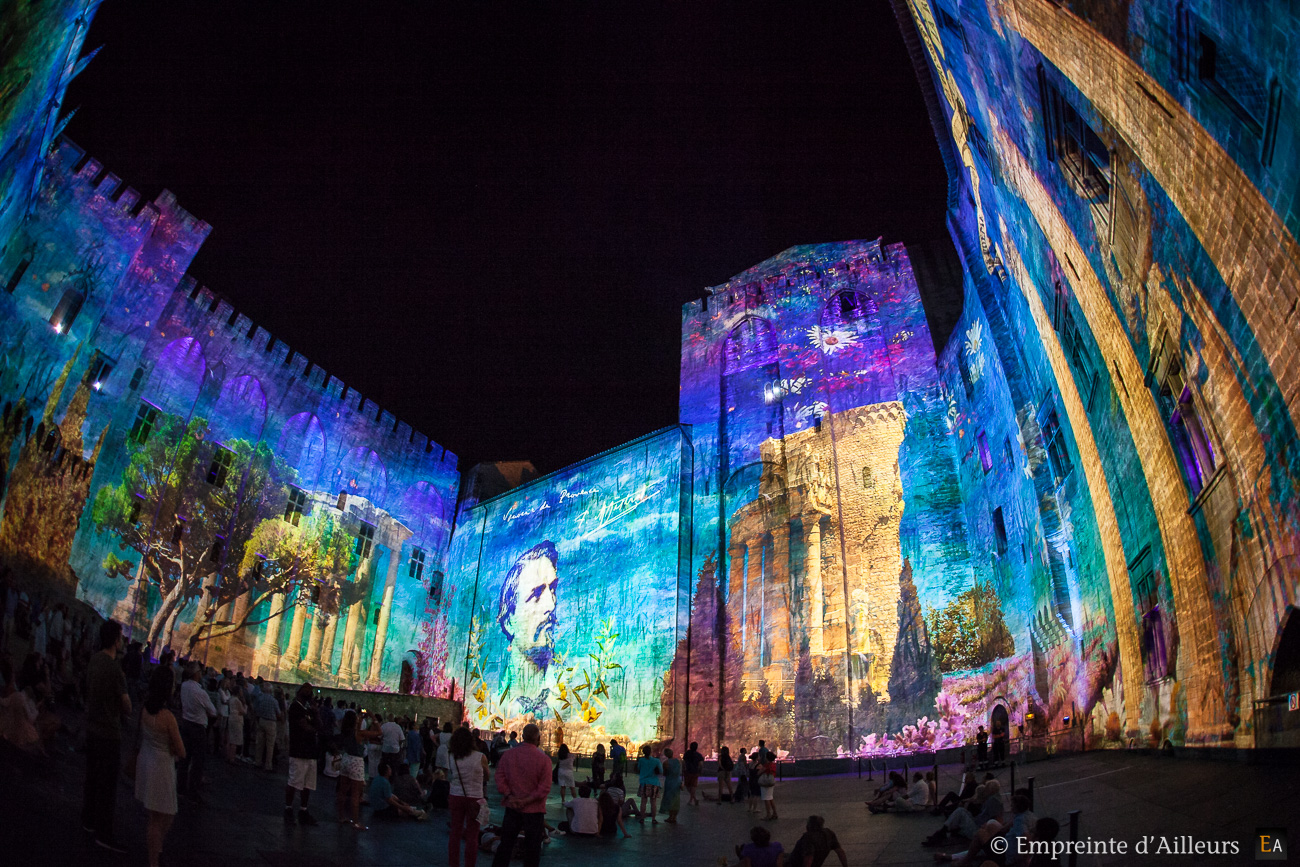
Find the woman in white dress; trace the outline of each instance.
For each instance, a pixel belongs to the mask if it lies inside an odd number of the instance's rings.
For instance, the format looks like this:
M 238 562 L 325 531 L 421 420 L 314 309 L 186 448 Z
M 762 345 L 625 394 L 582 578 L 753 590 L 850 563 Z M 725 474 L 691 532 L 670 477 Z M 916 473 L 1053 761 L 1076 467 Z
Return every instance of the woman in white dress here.
M 237 762 L 236 752 L 242 749 L 244 742 L 244 732 L 246 708 L 239 691 L 235 690 L 227 694 L 228 700 L 228 716 L 226 746 L 226 761 L 233 764 Z
M 449 747 L 453 732 L 453 724 L 449 721 L 444 723 L 443 729 L 438 738 L 438 747 L 435 760 L 436 767 L 443 770 L 445 779 L 450 779 L 451 773 L 451 763 L 449 753 Z
M 566 802 L 566 790 L 575 797 L 577 793 L 575 779 L 576 753 L 571 752 L 567 744 L 561 744 L 557 754 L 558 763 L 557 776 L 560 798 L 562 804 Z
M 175 760 L 185 758 L 185 749 L 175 716 L 165 707 L 174 689 L 173 674 L 168 666 L 157 666 L 150 679 L 148 694 L 140 718 L 140 746 L 136 766 L 135 795 L 142 803 L 148 814 L 146 841 L 149 867 L 159 867 L 159 858 L 163 843 L 177 810 L 177 797 Z

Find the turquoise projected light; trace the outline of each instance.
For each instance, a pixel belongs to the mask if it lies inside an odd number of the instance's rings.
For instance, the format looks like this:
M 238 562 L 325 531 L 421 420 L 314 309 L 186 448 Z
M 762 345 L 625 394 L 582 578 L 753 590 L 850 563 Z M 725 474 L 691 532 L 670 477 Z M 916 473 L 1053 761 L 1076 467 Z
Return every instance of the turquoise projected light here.
M 561 726 L 563 740 L 574 746 L 593 745 L 615 735 L 639 741 L 655 738 L 664 703 L 664 688 L 678 639 L 678 599 L 690 531 L 689 510 L 683 519 L 683 485 L 689 487 L 690 444 L 682 428 L 662 430 L 464 511 L 450 551 L 448 673 L 463 686 L 468 717 L 476 724 L 494 729 L 530 718 Z

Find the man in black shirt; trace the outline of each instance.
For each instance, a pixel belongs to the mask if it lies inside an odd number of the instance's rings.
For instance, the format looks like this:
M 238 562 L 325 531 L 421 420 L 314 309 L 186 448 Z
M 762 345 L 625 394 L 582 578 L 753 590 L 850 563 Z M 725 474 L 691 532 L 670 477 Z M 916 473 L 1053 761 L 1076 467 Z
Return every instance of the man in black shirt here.
M 82 818 L 84 830 L 94 833 L 96 845 L 113 852 L 125 855 L 126 850 L 115 838 L 113 828 L 119 767 L 121 763 L 121 718 L 131 712 L 126 680 L 117 658 L 121 645 L 121 625 L 110 619 L 102 624 L 99 631 L 99 652 L 93 655 L 87 668 L 86 751 L 86 772 Z
M 698 742 L 691 742 L 689 748 L 683 755 L 682 760 L 683 764 L 684 786 L 689 794 L 689 804 L 696 805 L 700 803 L 696 794 L 696 789 L 698 785 L 698 780 L 704 761 L 704 757 L 698 750 Z
M 805 833 L 796 844 L 787 863 L 795 867 L 822 867 L 832 851 L 836 853 L 842 867 L 847 867 L 847 857 L 834 832 L 824 827 L 825 818 L 814 815 L 808 818 Z
M 285 797 L 284 819 L 286 823 L 294 823 L 293 807 L 295 794 L 300 793 L 301 798 L 298 819 L 299 824 L 312 826 L 318 824 L 307 808 L 311 792 L 316 789 L 319 717 L 312 705 L 312 684 L 305 683 L 300 686 L 288 711 L 289 731 L 289 774 Z

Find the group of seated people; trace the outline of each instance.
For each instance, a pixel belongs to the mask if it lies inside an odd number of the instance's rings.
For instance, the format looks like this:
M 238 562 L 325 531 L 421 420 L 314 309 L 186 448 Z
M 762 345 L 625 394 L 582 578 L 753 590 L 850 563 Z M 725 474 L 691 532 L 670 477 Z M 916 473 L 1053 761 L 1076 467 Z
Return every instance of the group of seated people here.
M 964 773 L 961 788 L 938 798 L 933 773 L 914 772 L 910 785 L 902 772 L 891 772 L 888 780 L 866 804 L 872 813 L 891 811 L 917 812 L 926 810 L 944 818 L 943 824 L 921 842 L 923 846 L 942 847 L 966 843 L 967 849 L 952 854 L 937 853 L 935 861 L 974 865 L 1016 865 L 1022 867 L 1033 863 L 1031 856 L 1019 854 L 1018 838 L 1046 841 L 1054 840 L 1060 829 L 1059 822 L 1049 817 L 1038 818 L 1032 813 L 1030 793 L 1027 789 L 1017 789 L 1012 798 L 1009 813 L 1004 804 L 1001 785 L 991 772 L 979 783 L 972 768 Z M 1006 837 L 1007 845 L 992 842 L 999 837 Z
M 385 761 L 380 763 L 376 776 L 371 780 L 368 795 L 368 802 L 376 819 L 390 819 L 411 818 L 422 822 L 426 817 L 426 812 L 416 805 L 423 803 L 428 795 L 420 784 L 410 773 L 410 765 L 402 762 L 395 767 L 392 763 Z
M 936 807 L 935 812 L 946 817 L 937 830 L 922 841 L 923 846 L 940 847 L 967 842 L 967 849 L 952 854 L 936 853 L 935 861 L 975 865 L 1016 865 L 1020 867 L 1033 864 L 1039 857 L 1021 853 L 1018 839 L 1053 841 L 1060 831 L 1060 824 L 1051 817 L 1037 818 L 1031 810 L 1032 803 L 1029 790 L 1024 788 L 1017 789 L 1012 795 L 1010 815 L 1006 812 L 1000 783 L 990 774 L 986 774 L 984 782 L 976 784 L 973 772 L 967 772 L 961 792 L 950 792 Z M 1006 838 L 1006 845 L 992 843 L 998 837 Z
M 899 772 L 890 772 L 888 782 L 875 791 L 875 797 L 865 803 L 872 814 L 891 811 L 914 812 L 932 808 L 935 803 L 937 789 L 934 771 L 926 773 L 915 772 L 910 786 L 904 774 Z
M 781 843 L 772 839 L 770 831 L 759 825 L 751 829 L 749 842 L 735 846 L 737 860 L 735 867 L 823 867 L 833 852 L 838 857 L 841 867 L 847 867 L 847 856 L 834 832 L 826 827 L 824 817 L 813 815 L 808 818 L 805 831 L 790 853 L 786 853 Z
M 559 829 L 568 835 L 585 836 L 612 836 L 620 830 L 625 838 L 630 836 L 624 823 L 624 818 L 641 816 L 634 799 L 627 798 L 622 775 L 616 774 L 597 788 L 590 781 L 579 784 L 576 797 L 564 802 L 566 821 L 560 823 Z

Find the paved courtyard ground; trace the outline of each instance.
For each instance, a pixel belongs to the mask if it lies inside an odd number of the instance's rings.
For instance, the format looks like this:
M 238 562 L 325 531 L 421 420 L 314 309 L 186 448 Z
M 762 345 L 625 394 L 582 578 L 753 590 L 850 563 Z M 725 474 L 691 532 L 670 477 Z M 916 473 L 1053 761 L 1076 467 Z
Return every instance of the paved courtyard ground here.
M 1081 837 L 1121 839 L 1129 844 L 1128 855 L 1082 855 L 1078 865 L 1251 863 L 1256 828 L 1290 826 L 1292 845 L 1300 844 L 1300 771 L 1294 763 L 1246 764 L 1204 761 L 1122 752 L 1105 752 L 1057 758 L 1016 768 L 1018 786 L 1034 776 L 1037 814 L 1055 816 L 1065 827 L 1069 810 L 1081 810 Z M 331 782 L 325 780 L 314 807 L 321 824 L 313 828 L 285 826 L 281 816 L 284 774 L 210 763 L 205 806 L 183 803 L 164 852 L 164 864 L 198 867 L 397 867 L 446 864 L 446 812 L 435 811 L 426 823 L 383 824 L 363 833 L 335 824 Z M 83 758 L 66 740 L 60 753 L 50 762 L 32 763 L 6 750 L 0 763 L 0 863 L 20 865 L 143 865 L 143 816 L 124 782 L 119 794 L 118 829 L 133 851 L 123 858 L 97 849 L 80 828 L 79 813 Z M 881 777 L 870 783 L 854 775 L 782 781 L 777 794 L 781 819 L 767 825 L 788 850 L 796 842 L 809 813 L 821 814 L 840 837 L 852 865 L 933 863 L 931 852 L 918 843 L 939 821 L 929 816 L 868 815 L 861 803 Z M 684 807 L 679 826 L 631 824 L 632 839 L 564 838 L 549 845 L 542 864 L 557 867 L 599 864 L 715 867 L 755 822 L 742 805 Z M 1236 857 L 1158 855 L 1160 834 L 1173 846 L 1183 834 L 1198 840 L 1234 840 L 1242 849 Z M 1146 834 L 1156 836 L 1146 857 L 1134 855 L 1131 847 Z M 941 791 L 956 782 L 957 766 L 942 767 Z M 558 798 L 552 797 L 549 814 L 553 824 L 562 818 Z M 1009 771 L 1001 770 L 1000 779 L 1009 784 Z

